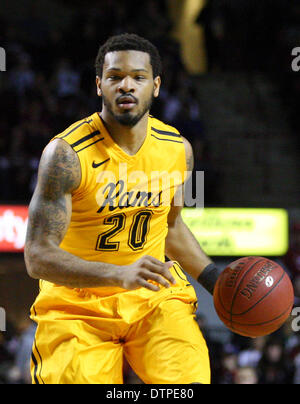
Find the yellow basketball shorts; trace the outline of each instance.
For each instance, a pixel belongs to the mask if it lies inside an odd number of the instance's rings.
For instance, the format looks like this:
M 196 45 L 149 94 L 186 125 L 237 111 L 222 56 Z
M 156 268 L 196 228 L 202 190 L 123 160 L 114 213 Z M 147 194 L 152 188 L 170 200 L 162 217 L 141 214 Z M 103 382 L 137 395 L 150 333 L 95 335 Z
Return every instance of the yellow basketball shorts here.
M 156 293 L 163 295 L 159 298 L 154 292 L 143 289 L 141 294 L 131 291 L 101 298 L 93 295 L 79 296 L 77 305 L 74 299 L 74 290 L 63 288 L 64 292 L 55 297 L 55 301 L 48 306 L 50 296 L 40 295 L 32 309 L 32 319 L 38 323 L 31 359 L 31 370 L 33 384 L 123 384 L 123 356 L 142 381 L 147 384 L 171 384 L 210 383 L 210 367 L 207 346 L 195 318 L 195 298 L 184 298 L 184 293 L 171 288 Z M 188 293 L 195 296 L 193 287 L 189 285 Z M 153 301 L 144 297 L 150 292 L 154 297 Z

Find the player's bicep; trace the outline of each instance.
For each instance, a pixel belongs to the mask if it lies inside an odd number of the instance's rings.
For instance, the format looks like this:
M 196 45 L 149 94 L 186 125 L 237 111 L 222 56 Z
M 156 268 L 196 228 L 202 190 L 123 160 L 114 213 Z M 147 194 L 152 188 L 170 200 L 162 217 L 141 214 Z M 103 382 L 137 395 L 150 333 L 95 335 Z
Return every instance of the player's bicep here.
M 77 156 L 67 143 L 62 140 L 55 140 L 47 146 L 41 158 L 38 177 L 38 181 L 29 209 L 29 218 L 26 242 L 27 247 L 34 243 L 52 242 L 59 245 L 64 237 L 70 223 L 72 207 L 72 192 L 79 186 L 81 179 L 81 175 L 80 164 Z
M 65 195 L 51 201 L 45 198 L 41 192 L 37 189 L 31 201 L 29 208 L 29 216 L 26 240 L 26 246 L 28 247 L 33 243 L 38 244 L 54 242 L 54 244 L 59 245 L 64 238 L 70 222 L 71 200 L 70 195 Z

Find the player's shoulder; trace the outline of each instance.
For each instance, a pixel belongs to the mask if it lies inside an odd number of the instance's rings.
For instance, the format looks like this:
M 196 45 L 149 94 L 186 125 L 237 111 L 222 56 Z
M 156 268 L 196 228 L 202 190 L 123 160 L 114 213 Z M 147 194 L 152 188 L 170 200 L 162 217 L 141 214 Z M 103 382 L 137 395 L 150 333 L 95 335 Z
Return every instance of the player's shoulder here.
M 182 135 L 178 129 L 150 115 L 151 123 L 151 131 L 153 137 L 159 140 L 165 141 L 169 141 L 173 143 L 179 143 L 184 144 L 185 150 L 187 155 L 193 154 L 192 147 L 189 141 Z
M 44 149 L 39 162 L 39 182 L 46 184 L 50 181 L 54 191 L 59 184 L 65 187 L 64 190 L 72 191 L 78 188 L 81 178 L 81 172 L 80 163 L 74 151 L 67 142 L 59 139 L 57 140 L 54 138 Z
M 181 139 L 182 137 L 178 129 L 150 115 L 151 125 L 151 131 L 158 134 L 169 135 L 177 135 L 175 136 Z

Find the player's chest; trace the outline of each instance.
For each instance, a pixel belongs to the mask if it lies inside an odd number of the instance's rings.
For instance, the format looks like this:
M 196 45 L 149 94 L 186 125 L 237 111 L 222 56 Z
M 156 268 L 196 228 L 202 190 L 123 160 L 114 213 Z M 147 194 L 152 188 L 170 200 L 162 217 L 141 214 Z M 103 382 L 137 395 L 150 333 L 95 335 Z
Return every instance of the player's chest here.
M 92 203 L 96 203 L 98 213 L 106 213 L 133 208 L 149 207 L 159 209 L 170 206 L 172 200 L 177 187 L 184 182 L 184 173 L 178 170 L 163 158 L 159 155 L 156 159 L 145 157 L 134 162 L 122 161 L 110 157 L 103 159 L 104 163 L 97 167 L 97 163 L 93 161 L 92 168 L 94 169 L 89 172 L 87 197 Z

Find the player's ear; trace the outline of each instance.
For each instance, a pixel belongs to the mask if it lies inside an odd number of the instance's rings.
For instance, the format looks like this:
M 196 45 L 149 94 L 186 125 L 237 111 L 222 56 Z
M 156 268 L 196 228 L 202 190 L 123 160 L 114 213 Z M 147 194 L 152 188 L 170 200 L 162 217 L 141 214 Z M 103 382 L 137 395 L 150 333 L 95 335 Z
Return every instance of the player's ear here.
M 102 96 L 101 85 L 101 80 L 99 76 L 96 76 L 96 84 L 97 90 L 97 94 L 100 98 Z
M 154 97 L 158 97 L 159 95 L 160 88 L 161 84 L 161 80 L 160 76 L 157 76 L 154 80 Z

